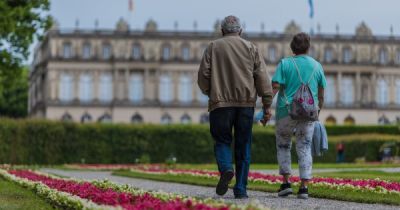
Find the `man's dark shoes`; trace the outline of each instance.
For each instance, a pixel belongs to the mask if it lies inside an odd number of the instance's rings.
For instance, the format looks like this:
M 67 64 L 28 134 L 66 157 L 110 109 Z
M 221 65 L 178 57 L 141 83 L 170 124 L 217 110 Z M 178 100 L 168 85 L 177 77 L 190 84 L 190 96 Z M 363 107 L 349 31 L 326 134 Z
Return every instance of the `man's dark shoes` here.
M 282 183 L 278 192 L 278 196 L 281 197 L 285 197 L 293 193 L 293 189 L 291 188 L 291 184 L 289 183 L 283 183 L 283 185 Z
M 235 199 L 248 199 L 248 195 L 246 194 L 242 195 L 235 195 Z
M 308 188 L 306 187 L 303 187 L 299 188 L 299 189 L 297 197 L 300 199 L 308 199 Z
M 222 173 L 216 188 L 216 194 L 221 196 L 225 194 L 227 192 L 228 188 L 228 186 L 234 175 L 233 171 L 229 170 Z

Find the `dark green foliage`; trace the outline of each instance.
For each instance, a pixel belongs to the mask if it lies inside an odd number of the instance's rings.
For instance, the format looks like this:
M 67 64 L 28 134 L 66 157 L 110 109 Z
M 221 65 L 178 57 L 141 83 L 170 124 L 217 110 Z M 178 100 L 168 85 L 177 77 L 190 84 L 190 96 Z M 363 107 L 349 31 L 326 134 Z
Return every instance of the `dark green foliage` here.
M 17 120 L 1 119 L 0 124 L 0 163 L 31 164 L 41 164 L 86 163 L 135 163 L 135 160 L 150 161 L 154 163 L 164 163 L 167 158 L 176 157 L 178 163 L 207 163 L 214 162 L 213 141 L 209 133 L 208 126 L 196 125 L 172 125 L 168 126 L 154 125 L 94 124 L 84 125 L 80 124 L 32 120 Z M 270 128 L 255 127 L 253 132 L 252 157 L 252 163 L 276 163 L 276 151 L 274 131 Z M 378 161 L 379 149 L 385 142 L 376 135 L 378 139 L 365 140 L 355 135 L 354 139 L 344 141 L 346 162 L 352 162 L 359 157 L 365 157 L 367 161 Z M 315 158 L 315 162 L 336 162 L 335 142 L 331 141 L 328 153 L 321 158 Z M 383 133 L 393 133 L 394 127 L 383 127 L 379 131 Z M 292 150 L 294 162 L 296 161 L 295 142 Z M 329 127 L 328 132 L 332 129 L 338 134 L 339 128 Z M 368 131 L 361 127 L 352 127 L 355 130 Z M 378 132 L 378 128 L 372 131 Z

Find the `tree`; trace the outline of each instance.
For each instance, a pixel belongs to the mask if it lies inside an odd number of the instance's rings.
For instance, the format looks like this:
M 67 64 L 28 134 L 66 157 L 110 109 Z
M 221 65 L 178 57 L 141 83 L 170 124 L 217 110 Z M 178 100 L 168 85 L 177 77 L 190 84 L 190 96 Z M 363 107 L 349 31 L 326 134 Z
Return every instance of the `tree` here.
M 21 118 L 27 116 L 28 100 L 28 92 L 29 88 L 28 83 L 29 72 L 27 67 L 23 68 L 19 77 L 15 77 L 12 82 L 8 87 L 3 89 L 2 94 L 2 100 L 0 100 L 0 111 L 1 115 L 13 118 Z
M 29 48 L 35 40 L 40 40 L 45 31 L 50 28 L 52 21 L 51 16 L 44 13 L 49 10 L 50 5 L 49 0 L 1 0 L 0 3 L 0 81 L 0 102 L 1 106 L 11 106 L 4 103 L 9 100 L 4 95 L 16 90 L 16 84 L 20 84 L 26 76 L 26 72 L 23 72 L 24 61 L 28 60 L 29 52 Z M 7 113 L 0 112 L 1 116 L 7 115 Z

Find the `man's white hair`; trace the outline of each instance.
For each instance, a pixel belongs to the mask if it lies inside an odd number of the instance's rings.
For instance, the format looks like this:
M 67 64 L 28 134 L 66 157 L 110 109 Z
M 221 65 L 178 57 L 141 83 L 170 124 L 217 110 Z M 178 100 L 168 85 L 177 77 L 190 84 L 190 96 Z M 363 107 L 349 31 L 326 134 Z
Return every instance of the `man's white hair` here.
M 221 29 L 226 33 L 238 33 L 241 31 L 242 27 L 240 21 L 240 20 L 238 17 L 231 15 L 224 18 L 221 23 Z

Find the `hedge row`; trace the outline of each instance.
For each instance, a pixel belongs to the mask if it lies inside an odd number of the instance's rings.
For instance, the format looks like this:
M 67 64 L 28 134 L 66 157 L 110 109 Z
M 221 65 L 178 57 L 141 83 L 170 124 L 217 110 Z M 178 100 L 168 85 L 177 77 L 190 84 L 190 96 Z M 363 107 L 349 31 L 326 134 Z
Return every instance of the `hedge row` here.
M 79 163 L 83 161 L 87 163 L 134 163 L 136 159 L 146 156 L 150 157 L 151 162 L 164 162 L 168 157 L 175 156 L 180 163 L 205 163 L 214 162 L 213 147 L 213 142 L 207 126 L 193 125 L 173 125 L 169 126 L 149 125 L 120 125 L 90 124 L 86 125 L 70 123 L 30 120 L 14 120 L 2 119 L 0 123 L 0 163 L 29 164 L 50 164 Z M 272 128 L 255 127 L 252 148 L 252 162 L 259 163 L 276 163 L 275 137 Z M 380 146 L 384 143 L 379 137 L 366 140 L 354 134 L 354 139 L 346 138 L 345 144 L 346 150 L 346 161 L 352 162 L 359 157 L 365 157 L 370 161 L 377 160 Z M 367 131 L 397 134 L 399 133 L 397 127 L 377 127 L 373 128 L 353 127 L 356 133 L 367 133 Z M 322 158 L 317 158 L 315 162 L 335 162 L 335 143 L 341 136 L 335 136 L 336 140 L 330 142 L 330 151 Z M 333 134 L 338 134 L 340 130 L 338 127 L 329 127 L 327 131 Z M 350 133 L 351 129 L 346 127 L 341 127 L 345 133 Z

